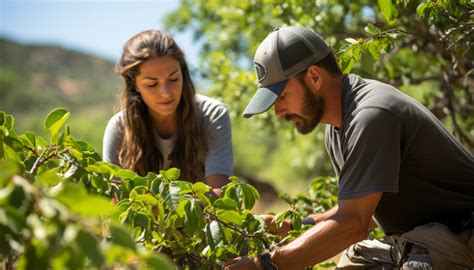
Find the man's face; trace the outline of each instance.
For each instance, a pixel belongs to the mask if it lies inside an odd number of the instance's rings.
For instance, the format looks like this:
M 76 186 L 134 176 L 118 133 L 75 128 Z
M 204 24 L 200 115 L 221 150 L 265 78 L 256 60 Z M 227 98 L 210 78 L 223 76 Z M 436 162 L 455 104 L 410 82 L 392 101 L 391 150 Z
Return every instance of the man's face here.
M 286 120 L 294 122 L 299 133 L 303 134 L 307 134 L 314 130 L 321 120 L 324 109 L 324 100 L 317 94 L 313 94 L 302 77 L 293 77 L 288 80 L 287 85 L 274 104 L 277 117 L 285 117 Z

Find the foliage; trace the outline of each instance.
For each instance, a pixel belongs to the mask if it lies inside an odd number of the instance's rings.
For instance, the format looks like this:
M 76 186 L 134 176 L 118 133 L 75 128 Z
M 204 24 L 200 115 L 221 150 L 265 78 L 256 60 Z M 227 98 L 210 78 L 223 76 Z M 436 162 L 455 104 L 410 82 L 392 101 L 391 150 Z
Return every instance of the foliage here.
M 473 3 L 465 0 L 457 1 L 435 0 L 413 1 L 408 0 L 348 1 L 341 0 L 331 1 L 325 0 L 307 1 L 301 0 L 257 1 L 182 0 L 179 8 L 167 16 L 166 23 L 168 29 L 180 31 L 192 31 L 201 48 L 201 75 L 209 80 L 209 95 L 220 97 L 229 106 L 235 123 L 256 89 L 256 80 L 252 65 L 252 59 L 258 45 L 273 28 L 291 25 L 299 25 L 313 29 L 322 35 L 335 50 L 340 65 L 345 72 L 355 72 L 365 77 L 378 79 L 394 85 L 418 99 L 449 127 L 465 146 L 473 150 L 474 122 L 472 103 L 474 90 L 472 40 L 473 26 Z M 293 171 L 309 176 L 316 171 L 316 175 L 325 174 L 330 166 L 322 144 L 323 131 L 319 130 L 317 135 L 306 136 L 297 147 L 300 151 L 296 157 L 309 161 L 302 167 L 292 167 Z M 282 124 L 273 120 L 270 112 L 255 117 L 250 121 L 248 134 L 267 133 L 261 144 L 266 146 L 270 156 L 278 146 L 288 142 L 269 144 L 277 129 L 281 133 Z M 291 166 L 294 155 L 278 156 Z M 291 139 L 291 131 L 284 129 Z
M 112 116 L 115 97 L 120 89 L 120 79 L 114 72 L 114 63 L 97 57 L 53 46 L 19 44 L 0 37 L 0 109 L 14 115 L 17 120 L 16 131 L 21 132 L 30 130 L 41 136 L 47 136 L 42 127 L 42 117 L 59 104 L 73 113 L 70 122 L 75 128 L 75 134 L 86 140 L 97 149 L 101 149 L 103 133 L 108 119 Z
M 97 171 L 110 167 L 100 161 L 100 157 L 87 142 L 74 139 L 69 132 L 69 127 L 62 128 L 70 113 L 64 109 L 56 109 L 50 113 L 46 119 L 44 127 L 50 137 L 49 141 L 29 131 L 17 136 L 14 130 L 14 117 L 0 111 L 0 261 L 4 261 L 6 269 L 80 268 L 86 266 L 101 268 L 106 266 L 111 267 L 116 264 L 132 266 L 148 265 L 154 269 L 175 269 L 169 261 L 163 256 L 136 245 L 124 226 L 110 221 L 114 208 L 109 198 L 114 186 L 108 179 L 113 174 Z M 115 168 L 116 173 L 123 173 L 122 169 Z
M 235 177 L 230 177 L 230 183 L 223 187 L 221 197 L 217 198 L 210 192 L 211 188 L 202 182 L 191 183 L 179 180 L 179 169 L 173 168 L 156 174 L 151 172 L 143 177 L 133 172 L 102 161 L 91 145 L 72 136 L 69 126 L 64 126 L 71 113 L 62 107 L 49 113 L 44 122 L 44 129 L 50 135 L 48 140 L 29 131 L 17 136 L 14 130 L 14 117 L 0 111 L 0 262 L 4 263 L 6 269 L 82 268 L 87 267 L 106 268 L 117 267 L 165 269 L 175 269 L 173 262 L 181 269 L 219 269 L 224 261 L 235 256 L 259 254 L 297 236 L 308 227 L 301 226 L 301 217 L 310 206 L 319 212 L 335 205 L 337 191 L 333 189 L 334 178 L 319 178 L 312 184 L 308 201 L 304 201 L 302 195 L 295 200 L 287 199 L 292 208 L 277 214 L 279 223 L 286 218 L 290 218 L 295 225 L 290 237 L 282 240 L 266 231 L 264 220 L 250 211 L 260 196 L 255 188 Z M 301 205 L 301 209 L 296 209 L 297 199 L 310 205 Z M 330 267 L 331 263 L 319 264 L 315 269 Z

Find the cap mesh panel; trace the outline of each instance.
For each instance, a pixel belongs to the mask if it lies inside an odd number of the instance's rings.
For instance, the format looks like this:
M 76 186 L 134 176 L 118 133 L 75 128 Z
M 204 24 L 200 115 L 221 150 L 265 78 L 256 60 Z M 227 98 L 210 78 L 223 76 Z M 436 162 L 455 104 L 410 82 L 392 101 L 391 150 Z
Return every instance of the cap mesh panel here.
M 283 70 L 284 71 L 299 63 L 305 59 L 312 56 L 312 52 L 310 48 L 300 39 L 296 35 L 290 34 L 283 38 L 279 37 L 278 41 L 278 46 L 280 62 Z

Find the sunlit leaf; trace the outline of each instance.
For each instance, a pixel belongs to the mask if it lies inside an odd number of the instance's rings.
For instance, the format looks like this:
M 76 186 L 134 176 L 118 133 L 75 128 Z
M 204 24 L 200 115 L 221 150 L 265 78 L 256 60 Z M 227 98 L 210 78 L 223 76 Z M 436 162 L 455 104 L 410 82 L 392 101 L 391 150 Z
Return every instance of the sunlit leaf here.
M 155 205 L 158 204 L 158 200 L 151 195 L 149 194 L 139 194 L 141 195 L 137 195 L 135 199 L 137 201 L 142 201 L 147 203 L 151 205 Z
M 237 202 L 234 201 L 234 200 L 227 198 L 219 198 L 213 203 L 214 207 L 218 208 L 219 209 L 233 210 L 237 210 L 239 208 Z
M 243 222 L 243 216 L 236 211 L 232 210 L 218 210 L 216 211 L 217 217 L 226 222 L 229 222 L 240 226 Z
M 70 116 L 70 112 L 63 108 L 57 108 L 50 112 L 46 118 L 44 125 L 44 130 L 50 132 L 51 136 L 55 136 L 57 135 L 59 130 L 64 124 Z
M 389 24 L 393 24 L 398 16 L 398 12 L 396 8 L 392 2 L 392 0 L 378 0 L 378 5 L 381 12 Z

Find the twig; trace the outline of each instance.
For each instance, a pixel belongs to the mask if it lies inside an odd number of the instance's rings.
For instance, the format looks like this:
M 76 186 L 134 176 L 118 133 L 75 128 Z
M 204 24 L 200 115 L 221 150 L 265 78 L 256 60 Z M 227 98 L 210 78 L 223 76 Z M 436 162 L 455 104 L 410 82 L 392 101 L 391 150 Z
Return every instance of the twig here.
M 446 50 L 449 50 L 454 46 L 462 42 L 466 39 L 473 36 L 470 35 L 474 32 L 474 31 L 472 28 L 471 30 L 462 34 L 459 38 L 454 41 L 448 46 Z
M 458 135 L 461 140 L 461 142 L 468 144 L 469 147 L 472 148 L 474 147 L 474 144 L 469 137 L 466 136 L 462 131 L 458 124 L 454 108 L 454 103 L 453 98 L 454 100 L 454 94 L 450 86 L 450 76 L 448 72 L 444 70 L 443 75 L 443 88 L 445 91 L 445 96 L 448 102 L 447 101 L 446 109 L 448 110 L 450 118 L 451 118 L 453 126 L 453 133 Z
M 39 154 L 38 153 L 35 149 L 25 145 L 24 147 L 30 151 L 37 157 L 39 157 Z
M 36 160 L 32 167 L 28 173 L 33 176 L 36 175 L 37 172 L 39 168 L 42 164 L 50 159 L 68 151 L 67 149 L 58 153 L 54 153 L 51 155 L 45 158 L 44 157 L 45 154 L 51 150 L 54 150 L 60 147 L 59 145 L 51 145 L 42 151 L 42 152 Z
M 50 148 L 45 148 L 40 155 L 36 160 L 31 169 L 28 173 L 31 175 L 36 175 L 37 171 L 42 163 L 43 157 L 49 149 Z
M 227 223 L 219 219 L 217 216 L 210 212 L 206 212 L 206 214 L 210 215 L 212 218 L 218 222 L 226 227 L 235 231 L 239 233 L 247 238 L 255 238 L 259 240 L 264 243 L 265 243 L 265 239 L 261 238 L 263 237 L 252 235 L 250 235 L 243 231 L 239 229 L 234 227 Z

